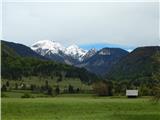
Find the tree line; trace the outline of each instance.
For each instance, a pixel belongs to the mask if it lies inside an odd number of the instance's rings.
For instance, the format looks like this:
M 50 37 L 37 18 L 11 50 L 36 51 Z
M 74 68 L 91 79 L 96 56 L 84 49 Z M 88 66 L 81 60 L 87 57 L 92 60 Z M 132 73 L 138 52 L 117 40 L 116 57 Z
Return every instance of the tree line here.
M 49 84 L 50 83 L 46 80 L 43 85 L 30 84 L 22 83 L 15 83 L 15 85 L 10 85 L 10 81 L 6 81 L 6 83 L 3 83 L 2 88 L 1 86 L 1 91 L 3 92 L 15 90 L 29 90 L 33 93 L 42 93 L 48 95 L 56 95 L 69 93 L 71 94 L 76 93 L 80 93 L 84 90 L 79 89 L 81 88 L 75 87 L 73 85 L 69 84 L 68 87 L 65 88 L 61 88 L 59 85 L 55 85 L 54 87 Z
M 63 77 L 74 78 L 81 78 L 79 79 L 83 82 L 89 83 L 95 80 L 99 79 L 97 75 L 94 74 L 89 72 L 85 69 L 83 68 L 79 68 L 72 66 L 64 64 L 51 61 L 47 60 L 43 60 L 36 58 L 25 57 L 21 57 L 17 55 L 14 52 L 13 54 L 6 52 L 4 50 L 2 51 L 1 74 L 2 78 L 12 80 L 22 80 L 23 77 L 36 76 L 41 77 L 39 78 L 44 77 L 51 76 L 49 77 L 57 76 L 61 79 L 59 79 L 60 81 Z

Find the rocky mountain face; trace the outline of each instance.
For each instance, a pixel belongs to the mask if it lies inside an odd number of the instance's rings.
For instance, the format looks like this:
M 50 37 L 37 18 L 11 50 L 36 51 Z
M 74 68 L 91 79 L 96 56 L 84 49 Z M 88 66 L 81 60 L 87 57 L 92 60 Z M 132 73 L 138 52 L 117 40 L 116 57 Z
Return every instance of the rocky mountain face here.
M 77 66 L 82 67 L 84 67 L 89 71 L 93 72 L 100 75 L 105 75 L 111 68 L 114 64 L 115 64 L 121 59 L 128 54 L 128 52 L 122 49 L 118 48 L 104 48 L 100 50 L 95 53 L 89 58 L 85 60 Z
M 97 50 L 94 48 L 90 49 L 83 57 L 83 61 L 85 61 L 89 59 L 91 57 L 96 54 Z
M 72 45 L 68 47 L 65 48 L 64 46 L 59 43 L 54 41 L 47 40 L 43 40 L 35 43 L 30 48 L 39 54 L 44 56 L 55 61 L 61 62 L 79 67 L 83 67 L 87 69 L 89 71 L 97 74 L 104 75 L 110 69 L 112 65 L 116 63 L 123 57 L 128 54 L 128 52 L 122 49 L 118 48 L 104 48 L 98 51 L 97 50 L 93 48 L 88 51 L 81 48 L 76 45 Z
M 59 43 L 54 41 L 48 40 L 41 40 L 43 41 L 39 41 L 35 43 L 31 46 L 32 47 L 30 48 L 39 54 L 44 56 L 48 58 L 56 61 L 65 63 L 73 65 L 81 61 L 82 61 L 83 56 L 85 55 L 87 51 L 84 50 L 80 48 L 76 45 L 72 45 L 68 47 L 64 47 Z
M 66 48 L 64 47 L 60 44 L 56 42 L 52 41 L 44 40 L 45 41 L 40 41 L 32 45 L 32 47 L 30 48 L 24 45 L 16 43 L 11 42 L 1 41 L 1 46 L 3 46 L 2 52 L 4 58 L 8 56 L 14 57 L 17 56 L 17 58 L 22 57 L 36 58 L 46 60 L 52 60 L 82 68 L 82 67 L 87 69 L 89 71 L 98 75 L 107 76 L 108 79 L 123 80 L 127 79 L 128 80 L 143 79 L 145 80 L 146 78 L 151 79 L 153 75 L 159 74 L 160 70 L 160 46 L 153 46 L 141 47 L 137 48 L 130 53 L 122 49 L 118 48 L 104 48 L 99 50 L 93 49 L 92 49 L 88 51 L 82 49 L 75 45 L 70 46 Z
M 78 61 L 83 61 L 83 57 L 87 52 L 88 51 L 81 49 L 83 48 L 80 48 L 76 45 L 72 45 L 66 48 L 64 53 L 69 56 L 74 58 L 75 59 L 80 60 Z

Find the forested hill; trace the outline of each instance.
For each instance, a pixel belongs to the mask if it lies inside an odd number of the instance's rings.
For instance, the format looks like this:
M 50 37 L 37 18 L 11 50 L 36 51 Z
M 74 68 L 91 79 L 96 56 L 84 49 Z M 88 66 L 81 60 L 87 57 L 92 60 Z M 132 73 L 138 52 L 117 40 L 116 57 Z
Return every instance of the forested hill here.
M 47 60 L 41 59 L 39 59 L 39 56 L 35 57 L 33 56 L 38 54 L 35 54 L 33 50 L 33 53 L 32 50 L 23 45 L 19 44 L 11 43 L 3 41 L 1 41 L 1 71 L 2 69 L 1 74 L 2 78 L 12 79 L 13 80 L 22 79 L 22 77 L 37 76 L 45 77 L 46 76 L 56 76 L 63 77 L 80 78 L 82 82 L 87 82 L 87 83 L 98 79 L 98 77 L 96 75 L 89 72 L 85 69 L 83 68 L 79 68 L 68 65 L 55 62 Z M 28 50 L 25 49 L 27 48 Z M 18 45 L 18 49 L 17 47 Z
M 4 46 L 4 45 L 11 49 L 12 50 L 18 55 L 22 57 L 32 57 L 36 58 L 45 59 L 47 60 L 47 58 L 45 58 L 45 57 L 38 54 L 29 47 L 26 46 L 18 43 L 9 42 L 5 41 L 1 41 L 2 46 Z
M 121 60 L 121 61 L 114 65 L 112 69 L 107 76 L 108 77 L 111 79 L 116 80 L 142 80 L 152 80 L 154 76 L 159 76 L 159 78 L 155 78 L 160 80 L 160 46 L 149 46 L 147 47 L 141 47 L 137 48 Z

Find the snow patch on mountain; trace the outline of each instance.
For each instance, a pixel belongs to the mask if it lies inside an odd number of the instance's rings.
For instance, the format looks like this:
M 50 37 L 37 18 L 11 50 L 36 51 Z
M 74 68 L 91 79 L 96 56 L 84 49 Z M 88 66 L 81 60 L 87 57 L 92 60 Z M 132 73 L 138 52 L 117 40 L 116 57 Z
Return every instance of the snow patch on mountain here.
M 84 60 L 89 58 L 96 54 L 97 50 L 94 48 L 93 48 L 89 50 L 83 57 Z
M 59 54 L 60 51 L 64 52 L 63 51 L 66 49 L 59 43 L 54 41 L 48 40 L 43 40 L 39 41 L 35 43 L 31 46 L 31 49 L 39 53 L 44 56 L 45 54 L 49 53 L 52 54 L 50 53 L 55 54 Z
M 65 55 L 65 56 L 69 56 L 75 59 L 79 59 L 77 60 L 81 61 L 83 60 L 83 56 L 88 52 L 85 50 L 84 50 L 76 45 L 75 44 L 70 46 L 66 48 L 59 43 L 54 41 L 48 40 L 43 40 L 39 41 L 35 43 L 31 46 L 31 49 L 35 51 L 39 54 L 44 55 L 42 56 L 56 54 L 60 56 Z
M 65 54 L 66 54 L 73 57 L 73 58 L 78 59 L 81 61 L 83 56 L 87 53 L 87 51 L 80 48 L 76 45 L 74 45 L 76 44 L 72 45 L 66 48 L 65 50 Z

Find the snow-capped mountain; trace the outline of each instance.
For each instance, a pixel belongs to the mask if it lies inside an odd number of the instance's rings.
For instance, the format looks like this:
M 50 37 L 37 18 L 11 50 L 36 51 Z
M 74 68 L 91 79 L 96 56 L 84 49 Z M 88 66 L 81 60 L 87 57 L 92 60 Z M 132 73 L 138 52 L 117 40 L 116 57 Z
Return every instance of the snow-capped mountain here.
M 83 57 L 83 60 L 86 60 L 90 58 L 91 57 L 96 54 L 97 50 L 94 48 L 90 49 Z
M 99 50 L 95 53 L 94 52 L 94 50 L 91 50 L 90 53 L 94 53 L 91 57 L 88 58 L 83 60 L 83 62 L 76 66 L 79 67 L 83 67 L 87 69 L 87 70 L 95 73 L 96 74 L 104 75 L 109 71 L 112 66 L 113 65 L 117 63 L 118 61 L 122 59 L 122 57 L 126 56 L 128 53 L 127 51 L 119 48 L 109 48 L 105 47 L 107 48 L 103 48 Z
M 68 59 L 71 60 L 75 59 L 79 61 L 80 61 L 84 60 L 82 59 L 83 57 L 87 52 L 88 51 L 84 50 L 76 45 L 72 45 L 68 47 L 65 48 L 64 46 L 57 42 L 49 40 L 43 40 L 39 41 L 35 43 L 31 46 L 31 49 L 38 53 L 39 54 L 43 56 L 47 56 L 46 57 L 55 59 L 56 57 L 56 60 L 63 59 L 63 61 L 68 61 Z
M 43 40 L 39 41 L 35 43 L 31 46 L 31 49 L 44 56 L 47 54 L 59 54 L 60 52 L 64 52 L 65 48 L 59 43 L 54 41 L 48 40 Z
M 70 64 L 68 65 L 73 65 L 77 67 L 83 67 L 87 69 L 87 70 L 96 74 L 104 75 L 109 71 L 112 66 L 113 65 L 117 63 L 122 57 L 127 55 L 128 53 L 128 52 L 122 49 L 118 48 L 103 48 L 97 51 L 97 50 L 93 48 L 88 51 L 85 50 L 81 48 L 76 45 L 72 45 L 67 47 L 65 47 L 59 43 L 54 41 L 48 40 L 41 40 L 43 41 L 39 41 L 33 44 L 31 48 L 33 50 L 37 53 L 43 56 L 48 59 L 63 63 Z
M 76 45 L 72 45 L 68 47 L 65 49 L 65 54 L 73 57 L 74 59 L 78 59 L 78 60 L 82 61 L 83 56 L 87 53 L 87 51 L 82 49 L 83 48 L 80 48 Z

